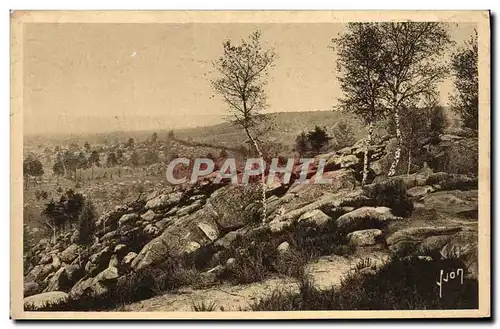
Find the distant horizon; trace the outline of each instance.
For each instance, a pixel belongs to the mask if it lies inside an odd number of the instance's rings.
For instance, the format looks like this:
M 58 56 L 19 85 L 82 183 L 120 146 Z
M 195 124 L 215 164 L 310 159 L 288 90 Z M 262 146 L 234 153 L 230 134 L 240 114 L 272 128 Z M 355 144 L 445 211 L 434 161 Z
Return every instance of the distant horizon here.
M 137 133 L 140 132 L 152 132 L 156 130 L 162 131 L 171 130 L 176 130 L 193 129 L 207 127 L 211 127 L 230 122 L 224 119 L 225 115 L 220 115 L 214 114 L 206 116 L 214 117 L 218 116 L 220 120 L 216 122 L 206 122 L 206 124 L 198 125 L 188 125 L 173 127 L 169 126 L 131 129 L 130 128 L 124 129 L 116 129 L 112 128 L 107 130 L 85 131 L 62 131 L 57 132 L 53 131 L 37 132 L 25 132 L 25 137 L 48 136 L 58 136 L 81 135 L 96 134 L 119 133 L 125 133 L 128 131 Z M 295 111 L 286 111 L 266 112 L 261 114 L 268 115 L 290 113 L 329 112 L 335 112 L 335 109 L 329 110 L 316 110 Z M 172 117 L 159 115 L 153 116 L 137 115 L 133 114 L 127 117 L 128 119 L 143 118 L 162 118 L 167 119 Z M 100 120 L 105 119 L 113 120 L 114 116 L 108 115 L 110 116 L 103 116 L 96 118 Z M 80 120 L 86 116 L 72 116 L 76 120 Z

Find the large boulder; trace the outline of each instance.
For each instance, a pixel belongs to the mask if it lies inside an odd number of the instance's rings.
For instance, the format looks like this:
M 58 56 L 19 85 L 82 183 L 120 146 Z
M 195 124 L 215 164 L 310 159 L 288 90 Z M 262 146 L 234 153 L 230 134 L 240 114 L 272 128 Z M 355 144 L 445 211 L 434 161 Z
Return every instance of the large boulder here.
M 87 278 L 83 278 L 76 283 L 71 289 L 69 294 L 73 300 L 77 300 L 84 296 L 85 294 L 88 290 L 93 282 L 94 278 L 92 277 L 85 277 Z
M 289 203 L 285 204 L 286 210 L 292 210 L 289 208 L 295 204 L 296 202 L 305 203 L 314 201 L 326 194 L 330 194 L 337 193 L 343 190 L 348 191 L 352 191 L 356 186 L 355 171 L 351 169 L 340 169 L 340 170 L 325 172 L 322 176 L 323 179 L 331 179 L 331 184 L 323 184 L 315 183 L 315 175 L 303 183 L 295 183 L 287 192 L 287 194 L 293 194 L 296 198 L 295 202 Z
M 171 217 L 166 217 L 168 218 L 164 218 L 156 222 L 155 221 L 155 225 L 160 231 L 160 232 L 164 230 L 168 225 L 172 223 L 175 219 Z
M 341 155 L 335 154 L 326 161 L 325 168 L 327 170 L 335 170 L 341 168 L 347 168 L 354 167 L 359 164 L 360 160 L 357 156 L 353 154 L 349 154 Z
M 226 249 L 229 249 L 231 245 L 236 238 L 242 234 L 236 231 L 231 231 L 225 235 L 214 242 L 214 246 Z
M 255 207 L 250 207 L 255 201 L 260 199 L 260 189 L 258 185 L 254 184 L 249 184 L 245 185 L 229 185 L 218 190 L 212 194 L 204 208 L 212 219 L 216 222 L 218 227 L 223 231 L 230 231 L 238 229 L 251 222 L 252 222 L 256 215 L 258 209 Z
M 368 228 L 365 226 L 378 226 L 385 223 L 389 221 L 395 221 L 400 220 L 403 218 L 393 215 L 391 209 L 387 207 L 361 207 L 345 214 L 341 216 L 336 220 L 337 226 L 341 229 L 345 231 L 353 231 L 357 230 L 361 228 Z
M 131 266 L 135 271 L 150 265 L 160 263 L 168 257 L 185 254 L 192 242 L 197 242 L 201 247 L 217 239 L 220 233 L 210 211 L 204 207 L 196 212 L 180 218 L 175 218 L 169 226 L 157 237 L 146 244 L 132 262 Z
M 56 309 L 63 307 L 67 304 L 69 300 L 69 296 L 67 293 L 60 291 L 52 291 L 30 296 L 25 298 L 24 299 L 24 311 L 40 311 Z
M 128 254 L 124 256 L 122 260 L 122 264 L 126 266 L 130 266 L 130 265 L 135 258 L 137 257 L 137 253 L 133 252 L 129 252 Z
M 331 217 L 327 215 L 322 211 L 320 209 L 317 209 L 307 212 L 300 216 L 298 220 L 299 222 L 304 221 L 306 222 L 315 224 L 320 226 L 325 224 L 329 222 L 331 218 Z
M 197 200 L 191 204 L 180 209 L 176 212 L 176 214 L 178 217 L 182 217 L 183 216 L 188 215 L 196 211 L 202 207 L 202 205 L 203 205 L 201 200 Z
M 95 282 L 106 282 L 115 280 L 119 277 L 118 273 L 118 269 L 114 266 L 108 266 L 108 267 L 97 275 L 94 279 Z
M 452 226 L 452 227 L 441 226 L 437 227 L 429 226 L 424 227 L 417 227 L 405 228 L 397 231 L 390 235 L 386 240 L 390 250 L 395 253 L 410 252 L 417 250 L 421 242 L 430 237 L 437 236 L 451 236 L 461 231 L 461 227 Z M 429 248 L 434 244 L 438 245 L 443 241 L 431 241 L 433 240 L 427 242 Z
M 170 206 L 172 206 L 176 204 L 181 200 L 182 196 L 182 192 L 172 192 L 174 193 L 164 194 L 160 195 L 148 200 L 144 208 L 147 210 L 151 209 L 152 210 L 161 210 Z
M 197 250 L 201 247 L 200 244 L 194 241 L 190 241 L 186 246 L 184 250 L 184 252 L 188 254 L 193 252 Z
M 470 213 L 478 211 L 478 190 L 472 190 L 464 191 L 456 190 L 451 191 L 441 191 L 429 194 L 424 197 L 422 201 L 426 209 L 433 209 L 439 212 L 451 214 Z
M 86 272 L 91 276 L 95 275 L 96 274 L 104 269 L 108 266 L 112 253 L 112 249 L 108 246 L 96 253 L 91 256 L 90 257 L 85 267 Z
M 435 189 L 432 186 L 426 185 L 422 186 L 416 186 L 411 188 L 406 191 L 406 195 L 412 198 L 417 199 L 422 197 L 430 193 L 434 192 Z
M 134 257 L 131 263 L 131 267 L 136 270 L 155 264 L 159 263 L 171 255 L 173 247 L 172 242 L 168 239 L 173 237 L 171 235 L 167 235 L 165 233 L 155 238 L 145 245 L 138 255 Z
M 198 228 L 203 232 L 206 237 L 207 237 L 212 241 L 216 240 L 218 238 L 219 234 L 217 227 L 214 225 L 209 224 L 209 223 L 202 222 L 198 224 Z
M 447 244 L 452 240 L 454 235 L 438 235 L 436 236 L 430 236 L 422 240 L 420 244 L 416 247 L 416 253 L 422 255 L 433 254 L 437 251 L 439 251 Z
M 321 209 L 324 213 L 332 212 L 336 209 L 353 206 L 357 208 L 374 202 L 364 195 L 361 189 L 356 190 L 343 190 L 337 193 L 326 193 L 312 202 L 300 203 L 299 206 L 293 209 L 286 209 L 289 207 L 289 203 L 284 205 L 284 212 L 281 216 L 282 220 L 291 220 L 298 219 L 303 214 L 316 209 Z
M 79 246 L 76 244 L 72 244 L 64 250 L 60 255 L 60 259 L 65 263 L 69 264 L 78 257 L 79 253 Z
M 38 265 L 33 268 L 28 274 L 25 279 L 25 281 L 30 281 L 39 282 L 44 280 L 49 274 L 54 272 L 56 269 L 53 268 L 52 264 L 46 264 L 42 265 Z
M 70 292 L 70 295 L 73 300 L 78 300 L 85 296 L 89 296 L 94 299 L 98 298 L 106 294 L 109 290 L 109 286 L 115 282 L 119 277 L 117 268 L 110 266 L 95 276 L 97 277 L 92 277 L 83 279 L 76 283 L 72 288 Z
M 71 287 L 70 282 L 67 275 L 66 270 L 63 266 L 60 269 L 56 271 L 49 281 L 47 286 L 44 292 L 55 291 L 65 291 Z
M 160 233 L 160 229 L 154 225 L 152 224 L 148 224 L 144 227 L 143 231 L 144 233 L 154 237 L 155 236 L 156 236 Z
M 133 223 L 141 218 L 140 217 L 137 213 L 132 213 L 130 214 L 126 214 L 121 217 L 118 222 L 119 227 L 120 226 L 124 226 L 124 225 Z
M 478 171 L 478 138 L 454 138 L 450 136 L 441 136 L 442 140 L 437 146 L 431 146 L 427 149 L 432 158 L 431 166 L 436 170 L 456 174 L 470 174 L 477 175 Z
M 38 264 L 44 265 L 52 262 L 52 254 L 45 254 L 41 259 Z
M 443 257 L 446 258 L 458 259 L 462 260 L 467 268 L 468 276 L 472 278 L 477 279 L 478 275 L 478 237 L 477 232 L 473 231 L 464 231 L 457 234 L 444 246 L 440 252 Z
M 119 237 L 120 233 L 118 230 L 113 230 L 103 235 L 99 240 L 103 242 L 112 240 L 118 237 Z
M 69 265 L 66 265 L 65 268 L 66 275 L 70 286 L 71 286 L 83 277 L 84 273 L 84 269 L 78 264 L 73 264 Z
M 382 231 L 378 229 L 368 229 L 364 230 L 361 230 L 349 233 L 347 236 L 349 240 L 349 243 L 356 246 L 368 246 L 373 245 L 377 243 L 377 238 L 382 235 Z
M 157 216 L 153 210 L 148 210 L 147 212 L 141 215 L 141 219 L 148 222 L 153 221 Z

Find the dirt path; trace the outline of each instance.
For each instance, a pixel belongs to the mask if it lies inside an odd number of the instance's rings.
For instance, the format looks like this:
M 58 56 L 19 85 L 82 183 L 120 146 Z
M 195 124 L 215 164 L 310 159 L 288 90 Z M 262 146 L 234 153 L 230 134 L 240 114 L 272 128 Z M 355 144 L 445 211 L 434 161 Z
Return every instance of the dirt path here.
M 124 306 L 120 311 L 150 312 L 163 311 L 193 311 L 193 304 L 201 305 L 203 303 L 207 305 L 215 304 L 215 311 L 251 311 L 250 305 L 267 296 L 277 289 L 293 292 L 299 292 L 299 282 L 291 278 L 274 278 L 263 281 L 245 285 L 222 285 L 206 289 L 196 290 L 188 288 L 182 289 L 175 293 L 169 293 Z M 324 289 L 339 285 L 342 277 L 348 273 L 355 265 L 363 259 L 370 258 L 373 265 L 381 265 L 388 257 L 386 252 L 377 250 L 360 248 L 356 254 L 347 258 L 333 255 L 320 258 L 306 266 L 306 273 L 311 279 L 314 285 L 319 288 Z

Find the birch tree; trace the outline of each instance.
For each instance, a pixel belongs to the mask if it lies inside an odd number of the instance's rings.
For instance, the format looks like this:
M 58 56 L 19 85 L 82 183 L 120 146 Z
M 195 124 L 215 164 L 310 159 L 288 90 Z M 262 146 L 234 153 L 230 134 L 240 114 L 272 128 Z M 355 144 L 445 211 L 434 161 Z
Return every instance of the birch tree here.
M 266 221 L 266 190 L 265 165 L 264 156 L 254 131 L 263 118 L 260 112 L 267 107 L 265 91 L 264 89 L 268 80 L 269 69 L 273 66 L 276 55 L 274 49 L 264 49 L 261 44 L 261 34 L 257 31 L 250 35 L 249 40 L 243 40 L 238 44 L 234 44 L 229 40 L 223 43 L 223 53 L 217 60 L 212 63 L 215 69 L 220 75 L 217 79 L 212 80 L 212 86 L 215 92 L 220 95 L 227 106 L 230 114 L 229 119 L 232 123 L 242 128 L 256 151 L 261 161 L 261 170 L 262 204 L 263 208 L 262 221 Z
M 437 96 L 437 86 L 449 72 L 443 57 L 446 47 L 451 44 L 449 33 L 446 24 L 435 22 L 386 22 L 377 24 L 377 28 L 383 39 L 380 46 L 383 54 L 379 67 L 379 73 L 383 83 L 381 98 L 383 105 L 392 115 L 395 126 L 397 142 L 397 146 L 391 166 L 388 173 L 389 178 L 395 174 L 400 159 L 403 142 L 400 121 L 400 111 L 402 107 L 408 107 L 412 104 L 420 104 L 423 99 Z
M 331 48 L 335 50 L 337 54 L 337 70 L 340 74 L 338 78 L 343 95 L 342 97 L 338 99 L 340 109 L 353 113 L 363 119 L 368 126 L 368 132 L 365 144 L 363 172 L 362 185 L 366 184 L 368 175 L 369 159 L 369 148 L 372 142 L 373 127 L 376 120 L 380 118 L 384 115 L 384 109 L 381 105 L 381 96 L 383 85 L 383 81 L 380 74 L 382 61 L 384 55 L 382 51 L 382 39 L 377 24 L 373 23 L 349 23 L 346 31 L 336 38 L 332 40 L 334 45 Z

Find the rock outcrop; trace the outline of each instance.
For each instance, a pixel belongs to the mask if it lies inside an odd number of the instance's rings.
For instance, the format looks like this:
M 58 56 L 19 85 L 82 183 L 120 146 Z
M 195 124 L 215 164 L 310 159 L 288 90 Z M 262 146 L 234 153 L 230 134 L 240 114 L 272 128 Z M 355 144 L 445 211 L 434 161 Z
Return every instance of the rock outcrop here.
M 412 174 L 386 178 L 381 175 L 381 162 L 387 154 L 385 138 L 380 144 L 370 146 L 369 154 L 372 161 L 370 174 L 374 182 L 361 188 L 359 182 L 364 152 L 363 142 L 316 158 L 327 160 L 323 178 L 332 178 L 332 184 L 313 184 L 317 168 L 313 166 L 307 174 L 308 184 L 277 185 L 268 191 L 267 209 L 269 216 L 264 224 L 261 220 L 260 188 L 253 186 L 238 186 L 214 183 L 209 178 L 201 184 L 184 189 L 165 189 L 105 212 L 98 218 L 96 240 L 91 246 L 82 247 L 76 244 L 76 231 L 60 234 L 54 244 L 44 238 L 25 255 L 29 260 L 24 280 L 25 304 L 26 309 L 38 310 L 63 305 L 70 299 L 76 300 L 90 294 L 96 298 L 106 295 L 114 284 L 130 273 L 159 265 L 171 258 L 206 250 L 206 259 L 215 259 L 230 248 L 239 236 L 267 228 L 276 233 L 297 222 L 323 227 L 333 223 L 351 245 L 360 250 L 377 248 L 384 257 L 392 254 L 439 255 L 444 258 L 458 258 L 464 261 L 472 277 L 477 276 L 477 217 L 478 201 L 477 178 L 467 176 L 457 169 L 458 173 L 434 172 L 428 168 Z M 415 207 L 415 214 L 410 219 L 397 216 L 389 204 L 383 204 L 376 196 L 376 191 L 398 183 L 404 191 L 403 196 L 409 198 Z M 239 257 L 232 257 L 219 264 L 212 264 L 213 268 L 204 274 L 212 275 L 238 263 Z M 276 250 L 283 256 L 294 251 L 290 243 L 284 240 Z M 464 139 L 447 138 L 445 142 L 454 145 L 459 141 L 464 144 Z M 418 216 L 419 212 L 438 215 Z

